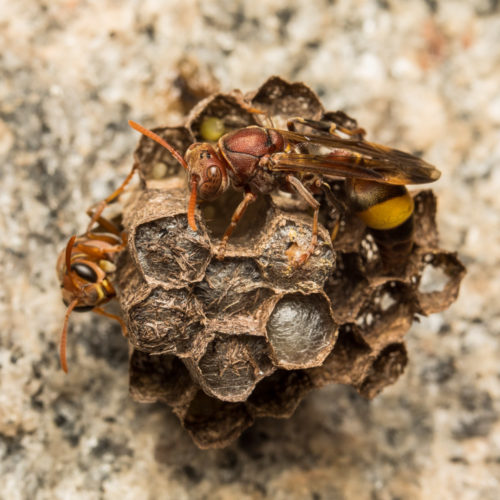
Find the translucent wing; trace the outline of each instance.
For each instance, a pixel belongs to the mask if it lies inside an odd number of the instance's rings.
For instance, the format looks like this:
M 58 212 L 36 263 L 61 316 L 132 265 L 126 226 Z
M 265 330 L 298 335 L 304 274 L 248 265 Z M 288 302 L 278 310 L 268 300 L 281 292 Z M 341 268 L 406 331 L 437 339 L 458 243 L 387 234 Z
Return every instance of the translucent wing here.
M 304 134 L 288 131 L 278 130 L 289 143 L 322 146 L 330 150 L 323 154 L 314 154 L 287 152 L 273 154 L 270 168 L 274 171 L 281 171 L 311 173 L 327 176 L 354 178 L 372 180 L 389 184 L 422 184 L 436 181 L 440 176 L 440 171 L 430 164 L 415 156 L 399 150 L 361 140 L 345 139 L 334 135 Z

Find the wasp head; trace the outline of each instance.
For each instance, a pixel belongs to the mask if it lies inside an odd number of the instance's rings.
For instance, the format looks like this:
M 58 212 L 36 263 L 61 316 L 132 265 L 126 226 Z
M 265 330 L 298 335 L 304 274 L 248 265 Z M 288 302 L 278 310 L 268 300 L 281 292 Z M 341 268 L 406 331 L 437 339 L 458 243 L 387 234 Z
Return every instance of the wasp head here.
M 118 243 L 111 240 L 116 238 L 112 235 L 104 235 L 100 238 L 88 238 L 84 236 L 70 238 L 66 247 L 59 256 L 56 267 L 60 283 L 63 301 L 67 307 L 63 329 L 61 336 L 61 362 L 63 370 L 67 372 L 67 367 L 65 353 L 67 329 L 69 317 L 72 311 L 81 312 L 89 311 L 111 299 L 115 294 L 114 290 L 108 279 L 108 275 L 116 269 L 115 265 L 109 258 L 110 254 Z

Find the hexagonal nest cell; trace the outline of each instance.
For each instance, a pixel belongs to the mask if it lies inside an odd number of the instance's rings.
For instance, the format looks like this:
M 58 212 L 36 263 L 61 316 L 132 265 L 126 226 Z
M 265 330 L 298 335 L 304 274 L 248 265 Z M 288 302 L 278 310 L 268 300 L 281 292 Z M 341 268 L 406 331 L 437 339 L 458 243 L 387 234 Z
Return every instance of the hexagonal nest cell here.
M 438 249 L 435 219 L 436 199 L 430 190 L 413 193 L 415 213 L 413 246 L 402 269 L 389 273 L 373 236 L 358 219 L 347 212 L 340 215 L 318 194 L 321 209 L 316 251 L 303 266 L 297 267 L 292 260 L 293 248 L 307 248 L 311 237 L 312 217 L 307 207 L 287 193 L 273 192 L 271 196 L 260 196 L 245 215 L 229 242 L 223 261 L 217 258 L 218 243 L 233 211 L 241 199 L 241 194 L 233 190 L 214 202 L 199 204 L 196 212 L 197 232 L 191 229 L 187 221 L 187 177 L 168 151 L 143 136 L 134 157 L 140 168 L 141 188 L 133 195 L 124 210 L 123 225 L 128 234 L 128 250 L 121 258 L 115 280 L 119 299 L 129 329 L 130 355 L 130 391 L 135 400 L 145 402 L 162 401 L 170 405 L 199 448 L 222 447 L 236 438 L 260 416 L 289 417 L 307 392 L 329 383 L 349 384 L 365 397 L 372 398 L 403 373 L 408 357 L 403 339 L 416 314 L 426 315 L 447 308 L 456 298 L 465 270 L 455 254 Z M 305 85 L 272 77 L 254 93 L 215 94 L 196 104 L 183 127 L 154 129 L 181 153 L 203 136 L 201 129 L 206 118 L 219 118 L 226 132 L 251 125 L 266 126 L 270 121 L 281 129 L 289 119 L 298 116 L 315 120 L 334 120 L 346 128 L 357 129 L 357 122 L 341 112 L 326 113 L 315 93 Z M 331 182 L 332 193 L 342 199 L 342 181 Z M 335 226 L 339 230 L 332 244 L 330 233 Z M 267 115 L 253 112 L 251 108 L 263 110 Z

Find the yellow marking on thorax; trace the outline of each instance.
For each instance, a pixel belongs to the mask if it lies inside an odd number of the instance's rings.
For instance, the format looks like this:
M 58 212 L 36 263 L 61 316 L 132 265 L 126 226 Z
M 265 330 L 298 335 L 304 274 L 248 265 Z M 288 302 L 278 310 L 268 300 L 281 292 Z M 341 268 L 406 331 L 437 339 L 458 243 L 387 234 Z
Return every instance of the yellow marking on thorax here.
M 107 295 L 105 295 L 106 297 L 115 294 L 115 291 L 113 287 L 110 282 L 106 279 L 104 279 L 101 283 L 102 287 L 99 287 L 102 291 L 102 288 L 107 292 Z
M 369 228 L 382 230 L 395 228 L 407 220 L 413 212 L 414 208 L 414 204 L 413 199 L 409 193 L 407 193 L 401 196 L 395 197 L 375 205 L 363 211 L 357 213 L 357 215 Z
M 362 155 L 356 152 L 351 152 L 355 159 L 355 165 L 359 165 L 361 162 L 363 158 Z
M 97 292 L 98 296 L 98 302 L 106 298 L 106 294 L 105 294 L 103 286 L 96 286 L 95 288 Z

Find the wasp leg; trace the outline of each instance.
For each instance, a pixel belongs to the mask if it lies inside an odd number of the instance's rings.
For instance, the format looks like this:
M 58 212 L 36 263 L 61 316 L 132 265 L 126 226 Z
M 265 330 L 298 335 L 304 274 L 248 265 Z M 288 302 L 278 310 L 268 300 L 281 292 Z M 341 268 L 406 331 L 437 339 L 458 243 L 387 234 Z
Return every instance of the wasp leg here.
M 355 179 L 346 182 L 346 193 L 349 199 L 352 210 L 356 215 L 368 228 L 378 246 L 383 264 L 385 269 L 394 273 L 399 273 L 405 266 L 414 244 L 414 202 L 412 197 L 405 186 L 384 184 Z
M 263 125 L 268 128 L 275 128 L 271 117 L 268 112 L 255 107 L 246 101 L 241 91 L 237 91 L 234 95 L 238 103 L 243 109 L 252 114 L 263 115 Z
M 274 128 L 274 124 L 272 118 L 267 112 L 251 106 L 245 103 L 240 103 L 245 110 L 253 114 L 263 115 L 262 116 L 262 124 L 267 128 Z
M 348 210 L 346 206 L 334 195 L 329 184 L 325 182 L 319 181 L 319 186 L 323 191 L 328 202 L 328 203 L 332 205 L 336 213 L 336 219 L 330 236 L 332 244 L 334 243 L 339 231 L 341 218 Z
M 334 116 L 332 116 L 332 121 L 324 121 L 326 120 L 319 121 L 301 118 L 302 117 L 297 117 L 293 118 L 286 123 L 289 131 L 296 131 L 295 123 L 297 123 L 321 132 L 325 132 L 330 135 L 338 136 L 337 131 L 341 132 L 344 134 L 359 140 L 363 139 L 366 132 L 363 128 L 353 128 L 346 126 L 344 119 L 335 120 Z
M 94 312 L 103 316 L 116 320 L 120 325 L 122 329 L 122 332 L 124 337 L 128 337 L 128 331 L 126 326 L 123 320 L 118 316 L 114 314 L 110 313 L 99 307 L 97 307 L 92 309 L 92 312 Z
M 107 206 L 118 199 L 118 198 L 123 192 L 131 180 L 135 172 L 139 166 L 139 162 L 134 162 L 133 166 L 130 172 L 121 185 L 109 196 L 105 199 L 100 202 L 89 209 L 92 213 L 91 219 L 87 227 L 86 234 L 88 235 L 91 231 L 92 227 L 95 223 L 99 221 L 102 213 Z
M 104 217 L 100 216 L 94 221 L 109 233 L 113 234 L 122 238 L 123 234 L 119 227 L 114 222 Z M 95 210 L 95 206 L 91 206 L 86 212 L 91 219 L 94 218 Z M 93 233 L 91 233 L 86 236 L 92 237 Z M 96 233 L 98 238 L 100 233 Z
M 234 212 L 231 218 L 231 221 L 224 234 L 217 253 L 217 257 L 220 261 L 223 259 L 228 240 L 235 228 L 236 228 L 237 224 L 250 204 L 256 200 L 256 195 L 249 191 L 246 191 L 243 199 L 237 207 Z
M 242 100 L 238 102 L 242 108 L 246 110 L 248 112 L 254 114 L 260 114 L 268 116 L 267 112 L 258 108 L 252 106 L 248 103 L 243 100 Z
M 311 192 L 300 182 L 300 180 L 292 175 L 287 175 L 286 180 L 314 211 L 311 240 L 308 249 L 300 254 L 295 259 L 294 263 L 298 268 L 305 263 L 313 253 L 317 245 L 318 220 L 320 204 L 313 196 Z
M 124 241 L 120 244 L 116 243 L 113 247 L 109 247 L 104 251 L 101 249 L 94 246 L 87 245 L 84 243 L 78 243 L 78 249 L 85 253 L 87 257 L 92 257 L 99 260 L 101 265 L 103 260 L 105 260 L 107 255 L 114 254 L 118 253 L 122 251 L 126 248 L 126 241 Z M 103 233 L 91 233 L 92 239 L 99 240 L 98 236 Z M 110 267 L 109 272 L 116 270 L 114 265 L 112 266 L 107 266 Z
M 237 101 L 240 106 L 248 112 L 254 114 L 262 114 L 267 115 L 267 112 L 265 111 L 255 107 L 245 100 L 245 98 L 243 94 L 240 90 L 237 90 L 233 91 L 233 96 Z
M 344 133 L 348 135 L 355 135 L 357 140 L 363 140 L 366 133 L 364 129 L 358 126 L 357 120 L 351 117 L 342 111 L 338 111 L 334 112 L 328 112 L 323 115 L 322 121 L 330 122 L 336 124 L 337 128 L 341 128 L 345 129 Z
M 266 113 L 268 112 L 262 112 L 261 110 L 261 113 L 264 113 L 263 122 L 264 120 L 264 126 L 267 128 L 275 128 L 275 126 L 271 116 Z

